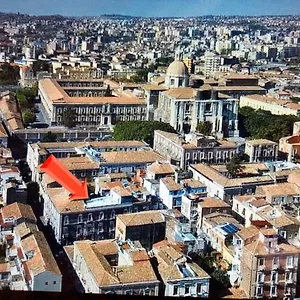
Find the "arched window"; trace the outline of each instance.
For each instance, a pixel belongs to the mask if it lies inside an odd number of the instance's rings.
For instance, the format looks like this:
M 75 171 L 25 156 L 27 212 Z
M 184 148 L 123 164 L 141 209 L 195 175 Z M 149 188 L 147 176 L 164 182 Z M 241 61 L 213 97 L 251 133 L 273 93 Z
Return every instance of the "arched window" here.
M 108 117 L 105 117 L 104 120 L 104 125 L 108 125 Z

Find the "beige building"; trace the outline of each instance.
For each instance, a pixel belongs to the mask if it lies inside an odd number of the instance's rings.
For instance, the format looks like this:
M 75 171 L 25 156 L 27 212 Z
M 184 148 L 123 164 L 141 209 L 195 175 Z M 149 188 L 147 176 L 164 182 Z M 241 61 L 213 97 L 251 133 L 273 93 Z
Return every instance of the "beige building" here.
M 294 103 L 290 100 L 282 100 L 275 98 L 265 96 L 261 95 L 249 95 L 247 96 L 242 96 L 240 99 L 240 107 L 247 107 L 245 106 L 251 107 L 254 109 L 260 109 L 264 110 L 269 111 L 273 114 L 278 115 L 291 115 L 300 116 L 300 104 L 296 103 Z
M 277 299 L 293 299 L 296 294 L 299 253 L 298 248 L 278 238 L 278 235 L 274 229 L 263 223 L 260 225 L 259 223 L 243 229 L 234 235 L 235 257 L 230 275 L 233 284 L 239 285 L 244 291 L 248 298 L 252 298 L 256 299 L 265 297 Z
M 154 150 L 163 155 L 173 164 L 185 170 L 190 164 L 201 162 L 204 163 L 224 163 L 230 160 L 232 156 L 236 153 L 237 147 L 235 143 L 224 140 L 217 140 L 216 138 L 209 136 L 204 136 L 200 134 L 191 133 L 184 138 L 177 134 L 165 132 L 158 130 L 156 130 L 154 134 Z
M 82 126 L 93 126 L 95 127 L 104 126 L 108 127 L 118 121 L 141 120 L 145 120 L 147 107 L 145 99 L 136 97 L 133 93 L 121 93 L 117 92 L 107 95 L 105 93 L 109 87 L 103 88 L 103 81 L 99 80 L 95 81 L 77 81 L 73 84 L 71 80 L 67 81 L 57 81 L 53 79 L 43 79 L 39 81 L 39 95 L 45 112 L 52 125 L 63 125 L 62 115 L 64 110 L 71 108 L 75 110 L 76 114 L 75 120 L 77 125 Z
M 237 219 L 244 223 L 246 227 L 250 227 L 253 221 L 265 221 L 274 228 L 279 235 L 290 243 L 294 245 L 299 246 L 299 233 L 300 223 L 297 217 L 294 213 L 286 210 L 278 205 L 273 205 L 267 202 L 265 196 L 259 195 L 249 195 L 245 196 L 238 196 L 234 197 L 232 209 L 235 214 Z
M 124 241 L 128 240 L 138 240 L 144 248 L 148 250 L 152 249 L 153 244 L 165 239 L 166 225 L 165 217 L 161 211 L 148 211 L 144 212 L 118 215 L 116 219 L 116 231 L 115 233 L 116 239 Z
M 119 242 L 115 240 L 107 240 L 95 242 L 87 240 L 76 242 L 71 246 L 65 246 L 64 249 L 73 267 L 83 286 L 85 293 L 107 294 L 157 296 L 159 291 L 159 282 L 150 263 L 150 259 L 145 249 L 141 247 L 140 242 Z
M 277 159 L 278 155 L 278 143 L 276 143 L 272 141 L 264 139 L 258 139 L 254 140 L 250 140 L 246 141 L 245 148 L 245 154 L 248 155 L 250 163 L 257 162 L 271 161 L 275 161 Z

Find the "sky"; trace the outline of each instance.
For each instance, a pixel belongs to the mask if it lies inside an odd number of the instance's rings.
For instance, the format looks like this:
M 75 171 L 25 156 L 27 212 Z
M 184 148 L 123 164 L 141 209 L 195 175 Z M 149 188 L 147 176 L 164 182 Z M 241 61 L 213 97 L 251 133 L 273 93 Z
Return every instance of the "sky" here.
M 183 17 L 190 16 L 213 15 L 275 15 L 300 14 L 300 0 L 0 0 L 0 11 L 5 12 L 17 12 L 38 15 L 42 15 L 59 14 L 67 16 L 96 16 L 104 14 L 120 14 L 136 16 L 155 17 L 159 17 L 163 16 L 168 17 L 179 16 Z

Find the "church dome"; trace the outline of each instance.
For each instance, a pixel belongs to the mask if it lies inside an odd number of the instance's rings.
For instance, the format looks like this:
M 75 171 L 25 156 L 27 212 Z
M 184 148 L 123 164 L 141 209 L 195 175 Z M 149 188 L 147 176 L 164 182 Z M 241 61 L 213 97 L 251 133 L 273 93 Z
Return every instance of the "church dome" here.
M 167 70 L 167 71 L 166 75 L 172 77 L 183 77 L 188 75 L 188 69 L 184 62 L 180 60 L 174 60 L 169 66 Z

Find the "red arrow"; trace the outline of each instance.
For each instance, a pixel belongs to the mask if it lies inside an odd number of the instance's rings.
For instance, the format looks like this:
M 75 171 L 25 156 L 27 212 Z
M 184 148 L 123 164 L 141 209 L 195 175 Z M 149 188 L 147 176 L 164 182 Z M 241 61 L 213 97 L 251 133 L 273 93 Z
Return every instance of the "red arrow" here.
M 80 180 L 75 177 L 70 171 L 66 169 L 63 165 L 56 157 L 51 154 L 47 159 L 41 166 L 40 169 L 50 176 L 50 177 L 61 185 L 73 195 L 70 196 L 70 200 L 87 199 L 89 198 L 88 194 L 87 183 L 86 178 L 81 184 Z

